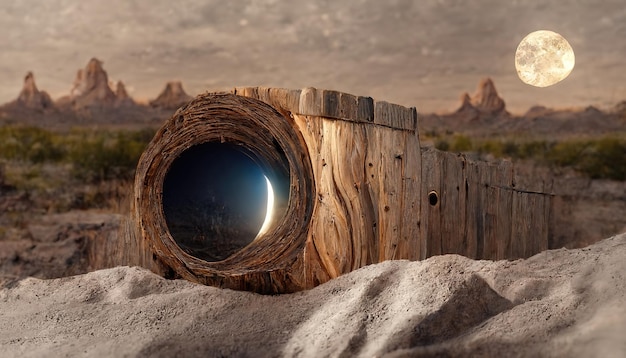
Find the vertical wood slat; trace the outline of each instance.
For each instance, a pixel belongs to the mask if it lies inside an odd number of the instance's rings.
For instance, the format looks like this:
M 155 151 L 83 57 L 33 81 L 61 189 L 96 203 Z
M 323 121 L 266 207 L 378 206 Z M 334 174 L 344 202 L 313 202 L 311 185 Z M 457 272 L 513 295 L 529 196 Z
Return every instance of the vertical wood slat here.
M 232 90 L 232 94 L 235 94 L 260 100 L 270 105 L 283 114 L 298 112 L 301 93 L 301 89 L 270 88 L 266 87 L 237 87 Z
M 481 258 L 495 258 L 497 253 L 497 248 L 499 239 L 497 230 L 501 219 L 498 214 L 498 200 L 500 193 L 503 189 L 499 187 L 497 172 L 497 167 L 489 163 L 480 166 L 481 178 L 480 187 L 483 212 L 482 218 L 483 220 L 484 234 L 482 240 L 482 251 L 479 256 Z
M 385 126 L 398 129 L 414 131 L 417 129 L 417 113 L 416 108 L 413 107 L 409 108 L 383 101 L 375 101 L 374 106 L 374 123 Z
M 512 198 L 513 194 L 512 185 L 512 163 L 509 161 L 505 161 L 496 166 L 497 173 L 496 177 L 498 186 L 497 207 L 497 214 L 498 220 L 495 235 L 497 242 L 496 253 L 493 259 L 500 260 L 510 257 L 511 251 L 511 225 L 513 224 L 512 211 Z
M 467 257 L 475 259 L 479 258 L 482 253 L 483 244 L 482 240 L 484 235 L 483 220 L 483 207 L 482 194 L 480 186 L 480 168 L 478 162 L 468 161 L 466 165 L 465 185 L 466 197 L 466 227 L 467 249 Z
M 422 177 L 421 175 L 422 186 L 420 191 L 421 205 L 422 209 L 420 234 L 421 238 L 421 247 L 420 251 L 422 259 L 435 255 L 441 254 L 442 241 L 441 218 L 442 212 L 441 197 L 439 193 L 441 193 L 441 161 L 442 157 L 438 151 L 431 151 L 422 152 Z M 431 205 L 428 198 L 430 192 L 436 192 L 439 198 L 435 205 Z
M 531 233 L 530 226 L 532 211 L 527 209 L 530 204 L 529 199 L 530 194 L 522 192 L 514 192 L 512 200 L 512 215 L 514 219 L 511 228 L 511 244 L 512 250 L 510 259 L 520 258 L 524 256 L 528 245 L 527 241 Z
M 405 147 L 403 159 L 402 186 L 402 209 L 401 207 L 402 218 L 400 226 L 401 234 L 400 241 L 403 252 L 400 256 L 405 259 L 414 260 L 420 259 L 421 255 L 421 244 L 422 239 L 420 231 L 420 221 L 422 208 L 420 195 L 422 166 L 421 150 L 418 133 L 402 132 L 405 139 Z
M 302 115 L 322 117 L 332 119 L 340 119 L 348 121 L 370 123 L 374 121 L 374 103 L 372 97 L 357 96 L 336 91 L 319 89 L 310 87 L 302 90 L 299 101 L 298 114 Z
M 375 127 L 380 133 L 381 144 L 385 145 L 381 149 L 381 170 L 379 173 L 379 185 L 380 189 L 379 204 L 379 223 L 380 227 L 379 234 L 381 235 L 380 258 L 382 260 L 397 259 L 401 257 L 399 254 L 401 220 L 403 216 L 402 209 L 402 179 L 404 147 L 405 148 L 404 138 L 401 132 L 381 127 Z
M 464 189 L 466 160 L 464 156 L 451 153 L 440 152 L 438 160 L 443 170 L 440 197 L 442 213 L 441 218 L 442 254 L 446 253 L 466 255 L 468 249 L 466 239 L 466 193 Z
M 368 147 L 365 160 L 365 167 L 364 171 L 366 176 L 366 182 L 367 192 L 373 204 L 373 214 L 371 219 L 371 223 L 368 227 L 373 234 L 374 240 L 371 244 L 372 256 L 372 262 L 377 263 L 381 261 L 380 255 L 382 238 L 381 229 L 381 220 L 385 219 L 379 214 L 381 213 L 379 199 L 381 195 L 380 180 L 382 169 L 382 160 L 381 137 L 379 128 L 372 126 L 366 126 L 368 142 Z

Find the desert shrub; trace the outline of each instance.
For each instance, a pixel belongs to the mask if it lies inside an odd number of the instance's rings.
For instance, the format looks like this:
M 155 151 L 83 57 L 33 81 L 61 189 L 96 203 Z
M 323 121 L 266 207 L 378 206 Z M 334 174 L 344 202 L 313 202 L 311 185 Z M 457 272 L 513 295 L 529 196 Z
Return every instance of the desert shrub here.
M 497 157 L 503 157 L 503 145 L 501 141 L 493 140 L 485 140 L 477 144 L 474 150 L 481 154 L 491 154 Z
M 546 155 L 546 159 L 547 159 L 549 163 L 554 164 L 558 166 L 573 166 L 579 161 L 589 144 L 585 142 L 578 140 L 573 141 L 567 141 L 556 143 L 552 148 Z
M 626 180 L 626 138 L 617 136 L 610 136 L 592 139 L 574 139 L 557 142 L 538 140 L 486 139 L 473 141 L 468 137 L 456 135 L 451 144 L 443 139 L 439 139 L 435 144 L 436 149 L 464 152 L 476 152 L 483 155 L 488 154 L 498 157 L 505 157 L 517 159 L 533 160 L 541 164 L 558 167 L 570 167 L 594 179 L 601 179 Z
M 3 159 L 23 161 L 35 163 L 41 163 L 51 161 L 59 161 L 64 157 L 65 153 L 60 140 L 59 135 L 36 127 L 11 126 L 0 127 L 0 155 Z
M 75 177 L 82 180 L 95 181 L 114 179 L 127 179 L 132 177 L 139 158 L 145 147 L 154 135 L 154 130 L 148 129 L 133 131 L 87 130 L 85 129 L 73 130 L 68 133 L 58 133 L 35 127 L 15 126 L 2 126 L 0 130 L 0 159 L 34 164 L 49 163 L 69 163 L 73 167 L 72 172 Z
M 517 154 L 517 158 L 522 159 L 535 159 L 541 161 L 552 148 L 553 144 L 545 141 L 527 141 L 519 144 Z
M 605 178 L 617 180 L 626 180 L 626 139 L 621 139 L 608 137 L 597 140 L 578 143 L 581 148 L 578 152 L 578 156 L 571 165 L 576 169 L 594 179 L 601 178 Z M 565 160 L 572 160 L 568 156 Z M 568 152 L 567 155 L 573 155 Z
M 146 145 L 152 137 L 153 132 L 145 130 L 136 132 L 75 132 L 68 153 L 68 159 L 73 165 L 73 173 L 76 178 L 95 182 L 113 179 L 128 179 L 132 178 L 137 163 Z
M 438 139 L 437 141 L 436 139 L 435 145 L 434 143 L 435 148 L 443 151 L 447 151 L 450 150 L 450 144 L 444 139 Z
M 435 138 L 439 137 L 439 134 L 437 130 L 433 129 L 429 130 L 424 132 L 424 137 L 427 138 Z
M 471 140 L 469 137 L 462 135 L 455 135 L 454 139 L 450 148 L 450 150 L 457 152 L 465 152 L 470 151 L 473 149 L 473 145 Z

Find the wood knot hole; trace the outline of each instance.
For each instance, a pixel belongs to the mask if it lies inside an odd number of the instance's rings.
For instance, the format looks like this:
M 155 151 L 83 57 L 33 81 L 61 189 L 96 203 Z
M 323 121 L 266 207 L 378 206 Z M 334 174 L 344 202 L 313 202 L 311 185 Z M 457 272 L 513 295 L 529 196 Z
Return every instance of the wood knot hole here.
M 439 200 L 438 195 L 439 194 L 435 191 L 433 190 L 428 193 L 428 201 L 431 206 L 435 206 L 437 205 Z

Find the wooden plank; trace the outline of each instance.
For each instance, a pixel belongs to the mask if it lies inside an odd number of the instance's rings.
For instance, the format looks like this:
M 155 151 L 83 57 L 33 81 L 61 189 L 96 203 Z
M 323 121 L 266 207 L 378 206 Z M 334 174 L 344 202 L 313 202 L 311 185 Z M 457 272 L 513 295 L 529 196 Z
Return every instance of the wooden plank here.
M 345 119 L 352 121 L 359 121 L 358 116 L 358 100 L 357 96 L 352 95 L 344 93 L 338 93 L 338 102 L 339 100 L 338 110 L 336 114 L 337 118 Z
M 365 225 L 372 233 L 374 240 L 370 246 L 370 261 L 377 264 L 381 259 L 379 254 L 380 250 L 380 246 L 383 239 L 380 229 L 380 223 L 381 219 L 379 206 L 381 188 L 379 179 L 382 174 L 381 134 L 380 129 L 374 126 L 366 126 L 367 139 L 367 148 L 365 162 L 365 169 L 366 179 L 365 183 L 369 197 L 373 205 L 373 214 L 370 223 Z
M 529 201 L 530 194 L 524 192 L 516 191 L 513 193 L 512 208 L 512 215 L 513 219 L 511 229 L 511 247 L 512 247 L 510 259 L 522 258 L 526 255 L 527 249 L 527 243 L 530 233 L 530 224 L 532 220 L 532 210 L 529 210 L 529 205 L 533 204 Z
M 420 234 L 422 238 L 421 257 L 423 259 L 434 255 L 438 255 L 442 253 L 441 215 L 442 215 L 440 195 L 441 191 L 441 160 L 442 156 L 440 151 L 433 150 L 422 151 L 422 174 L 421 179 L 422 183 L 421 194 L 421 223 Z M 429 194 L 437 198 L 429 201 Z
M 263 87 L 259 86 L 258 88 L 257 86 L 257 99 L 266 103 L 270 104 L 271 100 L 270 93 L 270 88 L 268 87 Z
M 257 99 L 259 98 L 258 93 L 258 87 L 237 87 L 231 92 L 235 94 L 246 97 Z
M 329 122 L 320 118 L 315 121 L 319 122 L 321 131 L 321 145 L 317 149 L 319 154 L 313 163 L 317 194 L 313 220 L 310 225 L 310 237 L 325 270 L 331 278 L 337 277 L 350 270 L 353 252 L 349 234 L 349 224 L 342 198 L 337 195 L 335 183 L 333 179 L 333 172 L 335 166 L 329 144 L 333 142 L 333 135 L 334 129 Z
M 360 122 L 370 123 L 374 121 L 374 102 L 371 97 L 367 97 L 357 96 L 357 114 L 355 119 Z
M 367 146 L 366 130 L 364 126 L 340 121 L 324 121 L 325 125 L 329 125 L 332 133 L 328 135 L 336 146 L 330 146 L 333 180 L 335 188 L 335 193 L 342 205 L 348 219 L 350 242 L 352 246 L 352 254 L 351 270 L 358 268 L 371 263 L 371 254 L 369 246 L 375 239 L 373 233 L 368 229 L 368 225 L 372 220 L 374 208 L 371 198 L 365 188 L 365 162 Z
M 497 184 L 499 188 L 497 202 L 498 202 L 497 213 L 498 220 L 495 234 L 498 241 L 497 242 L 496 257 L 491 259 L 501 260 L 509 258 L 511 254 L 511 236 L 512 214 L 512 204 L 513 188 L 511 188 L 513 171 L 513 164 L 509 161 L 502 161 L 497 168 Z
M 294 115 L 295 123 L 300 129 L 310 151 L 316 185 L 316 204 L 307 247 L 306 270 L 321 266 L 329 277 L 335 277 L 378 260 L 378 254 L 375 250 L 377 239 L 372 228 L 377 207 L 372 201 L 368 184 L 366 159 L 369 145 L 368 132 L 365 126 L 343 121 L 335 121 L 326 118 Z
M 375 101 L 374 106 L 374 123 L 392 128 L 398 129 L 415 131 L 417 127 L 417 110 L 413 107 L 409 108 L 384 101 Z
M 299 102 L 301 94 L 301 90 L 299 89 L 294 90 L 290 89 L 278 88 L 271 88 L 269 93 L 271 100 L 269 104 L 279 109 L 293 113 L 298 112 L 299 108 Z
M 320 116 L 328 118 L 340 119 L 343 118 L 341 112 L 341 93 L 337 91 L 325 90 L 321 90 L 322 106 L 320 109 Z
M 441 152 L 439 156 L 439 161 L 442 167 L 442 178 L 440 198 L 442 215 L 441 218 L 442 254 L 450 253 L 463 255 L 467 253 L 466 233 L 465 226 L 466 202 L 464 186 L 465 180 L 465 156 Z
M 482 252 L 479 257 L 482 259 L 495 259 L 497 255 L 498 237 L 497 229 L 499 224 L 498 209 L 499 199 L 501 188 L 498 187 L 497 174 L 497 166 L 490 163 L 480 163 L 481 181 L 481 198 L 483 210 L 484 229 L 484 233 L 482 241 Z
M 312 116 L 323 116 L 322 107 L 322 91 L 312 87 L 308 87 L 301 90 L 301 94 L 299 102 L 299 108 L 297 113 L 301 115 Z
M 421 151 L 418 133 L 403 132 L 405 139 L 405 144 L 403 160 L 402 187 L 402 206 L 401 210 L 402 214 L 402 221 L 400 243 L 400 250 L 399 258 L 413 260 L 419 260 L 421 257 L 421 238 L 420 229 L 421 207 L 422 200 L 421 199 Z
M 400 228 L 402 225 L 402 173 L 403 163 L 402 156 L 404 155 L 405 139 L 400 131 L 395 131 L 389 128 L 380 127 L 376 128 L 380 135 L 381 163 L 379 177 L 380 194 L 378 207 L 379 213 L 379 231 L 381 238 L 379 249 L 381 260 L 391 260 L 399 258 L 400 240 Z
M 531 223 L 531 234 L 530 241 L 531 245 L 525 253 L 525 257 L 531 256 L 548 249 L 549 216 L 548 212 L 550 205 L 550 196 L 546 195 L 532 194 L 535 211 L 533 213 L 533 219 Z
M 289 113 L 296 113 L 299 109 L 299 102 L 301 94 L 301 90 L 295 90 L 280 88 L 256 87 L 237 87 L 230 91 L 234 94 L 260 100 L 272 106 L 284 115 L 289 115 Z
M 465 256 L 475 259 L 482 253 L 482 241 L 484 234 L 483 210 L 481 197 L 480 176 L 480 169 L 478 163 L 471 161 L 467 161 L 466 166 L 465 175 L 466 219 L 466 239 L 467 251 Z
M 370 123 L 374 121 L 374 101 L 369 97 L 362 97 L 336 91 L 328 90 L 323 90 L 310 87 L 302 90 L 300 95 L 297 113 L 302 115 L 315 116 L 334 119 L 339 119 L 354 122 Z

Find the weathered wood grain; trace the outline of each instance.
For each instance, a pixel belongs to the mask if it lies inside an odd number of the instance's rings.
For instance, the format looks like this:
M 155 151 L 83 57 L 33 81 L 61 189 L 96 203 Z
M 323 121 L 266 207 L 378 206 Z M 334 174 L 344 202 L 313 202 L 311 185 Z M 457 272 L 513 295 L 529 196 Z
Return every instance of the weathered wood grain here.
M 374 123 L 396 129 L 401 129 L 413 131 L 417 130 L 417 112 L 414 107 L 408 108 L 395 104 L 383 101 L 375 101 L 374 106 Z
M 372 122 L 374 119 L 374 103 L 372 98 L 368 97 L 356 96 L 349 94 L 336 91 L 319 89 L 310 87 L 302 90 L 299 102 L 298 114 L 302 115 L 327 118 L 332 119 L 339 119 L 354 122 Z
M 465 181 L 465 172 L 466 160 L 464 156 L 451 153 L 437 152 L 437 160 L 442 167 L 440 201 L 442 215 L 441 232 L 441 245 L 443 254 L 450 253 L 464 255 L 467 253 L 466 233 L 466 200 L 464 187 Z
M 441 179 L 443 164 L 441 161 L 443 157 L 438 151 L 431 150 L 422 152 L 422 164 L 421 187 L 419 193 L 421 200 L 421 227 L 420 234 L 422 238 L 420 247 L 421 255 L 421 259 L 442 253 L 442 237 L 441 218 L 443 213 L 441 209 L 441 200 L 440 193 L 442 193 Z M 429 199 L 429 194 L 436 196 L 436 203 L 431 203 Z
M 399 246 L 402 253 L 399 256 L 405 259 L 414 260 L 419 260 L 421 257 L 421 245 L 422 237 L 420 231 L 420 222 L 422 207 L 421 199 L 419 195 L 421 188 L 422 161 L 419 137 L 417 132 L 409 132 L 403 131 L 405 147 L 401 158 L 403 163 L 401 196 L 402 206 L 402 220 L 400 226 L 401 233 Z
M 550 179 L 529 177 L 509 162 L 493 163 L 473 161 L 462 155 L 420 148 L 416 110 L 369 98 L 314 88 L 295 90 L 255 87 L 234 88 L 231 94 L 204 94 L 176 112 L 156 135 L 138 164 L 133 207 L 122 248 L 116 255 L 127 264 L 140 264 L 168 277 L 175 275 L 204 284 L 269 293 L 290 292 L 310 288 L 363 266 L 391 259 L 424 259 L 433 255 L 452 253 L 483 259 L 509 259 L 529 256 L 547 248 L 553 223 Z M 247 147 L 273 179 L 281 177 L 290 183 L 288 193 L 279 193 L 279 202 L 287 213 L 275 222 L 273 227 L 240 251 L 222 261 L 206 262 L 182 252 L 169 232 L 161 209 L 163 178 L 174 159 L 193 145 L 210 141 L 238 143 Z M 430 192 L 436 193 L 436 202 L 429 202 Z

